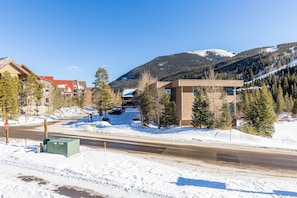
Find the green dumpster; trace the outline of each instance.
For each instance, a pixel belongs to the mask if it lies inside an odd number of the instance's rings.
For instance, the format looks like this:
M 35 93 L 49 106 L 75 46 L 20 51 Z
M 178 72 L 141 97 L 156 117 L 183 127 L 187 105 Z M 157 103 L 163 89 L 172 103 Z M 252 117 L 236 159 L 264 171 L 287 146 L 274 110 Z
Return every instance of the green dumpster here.
M 47 151 L 48 153 L 61 154 L 67 157 L 79 153 L 80 141 L 80 139 L 72 139 L 64 138 L 60 138 L 58 139 L 54 139 L 47 142 Z

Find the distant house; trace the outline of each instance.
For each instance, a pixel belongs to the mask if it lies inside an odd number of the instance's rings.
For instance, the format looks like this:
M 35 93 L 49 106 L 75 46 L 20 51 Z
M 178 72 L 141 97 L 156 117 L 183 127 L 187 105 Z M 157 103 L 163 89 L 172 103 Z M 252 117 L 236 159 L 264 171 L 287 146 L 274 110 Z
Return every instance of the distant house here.
M 135 92 L 136 90 L 137 92 L 137 88 L 133 88 L 135 89 L 124 89 L 122 93 L 122 105 L 125 106 L 135 106 L 135 101 L 133 99 Z
M 191 125 L 192 116 L 192 107 L 194 100 L 194 96 L 197 89 L 199 87 L 205 88 L 210 102 L 211 103 L 210 108 L 211 111 L 221 109 L 221 99 L 220 101 L 221 92 L 213 92 L 207 91 L 206 87 L 214 87 L 219 88 L 224 91 L 225 91 L 226 95 L 226 100 L 230 105 L 234 115 L 236 116 L 236 103 L 240 100 L 236 94 L 236 89 L 243 86 L 243 80 L 211 80 L 189 79 L 179 79 L 181 80 L 169 81 L 163 82 L 159 81 L 150 85 L 154 88 L 159 89 L 164 89 L 170 96 L 172 101 L 176 102 L 177 112 L 177 116 L 179 120 L 180 125 Z

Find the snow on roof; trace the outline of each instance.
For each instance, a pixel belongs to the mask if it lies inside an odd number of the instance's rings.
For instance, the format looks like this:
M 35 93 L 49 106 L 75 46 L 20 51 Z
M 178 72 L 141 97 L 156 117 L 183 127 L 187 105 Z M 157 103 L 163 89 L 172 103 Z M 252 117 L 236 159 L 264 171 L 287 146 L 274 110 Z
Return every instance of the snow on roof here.
M 122 97 L 133 97 L 133 95 L 136 90 L 136 88 L 132 89 L 124 89 L 122 93 Z
M 71 88 L 69 86 L 66 91 L 67 92 L 72 92 Z
M 59 88 L 65 88 L 66 86 L 66 84 L 60 84 L 56 86 Z

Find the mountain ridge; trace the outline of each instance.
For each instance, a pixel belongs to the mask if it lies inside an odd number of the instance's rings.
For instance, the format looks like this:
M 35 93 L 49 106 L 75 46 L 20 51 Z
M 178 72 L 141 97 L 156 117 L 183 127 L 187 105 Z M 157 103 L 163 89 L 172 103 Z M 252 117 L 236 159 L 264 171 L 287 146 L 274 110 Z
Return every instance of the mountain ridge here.
M 118 92 L 126 88 L 133 88 L 137 87 L 137 83 L 143 71 L 149 71 L 153 77 L 155 77 L 159 80 L 163 81 L 181 79 L 197 79 L 202 78 L 205 72 L 209 70 L 209 68 L 214 68 L 215 72 L 221 74 L 222 78 L 241 79 L 248 82 L 254 75 L 276 69 L 276 68 L 286 64 L 290 61 L 297 59 L 297 42 L 293 42 L 291 43 L 287 43 L 250 49 L 236 54 L 227 50 L 217 49 L 198 50 L 156 57 L 150 61 L 131 70 L 114 81 L 110 83 L 111 88 Z

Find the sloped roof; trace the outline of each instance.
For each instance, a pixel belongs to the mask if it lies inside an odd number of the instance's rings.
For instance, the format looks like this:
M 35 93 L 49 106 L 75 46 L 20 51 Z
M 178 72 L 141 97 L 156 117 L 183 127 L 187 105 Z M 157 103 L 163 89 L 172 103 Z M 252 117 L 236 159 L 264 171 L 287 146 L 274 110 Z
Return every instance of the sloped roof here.
M 41 79 L 47 80 L 51 82 L 54 81 L 54 77 L 52 76 L 39 76 L 40 80 Z
M 10 63 L 12 63 L 16 65 L 17 66 L 19 65 L 12 59 L 8 57 L 3 57 L 5 58 L 0 58 L 0 67 L 2 67 Z
M 2 68 L 8 65 L 12 66 L 12 67 L 21 73 L 27 74 L 33 72 L 26 67 L 27 66 L 22 65 L 22 66 L 17 63 L 17 62 L 12 59 L 8 57 L 3 57 L 5 58 L 0 58 L 0 68 Z
M 122 97 L 131 97 L 132 99 L 134 92 L 138 89 L 135 88 L 133 89 L 124 89 L 122 93 Z
M 51 82 L 59 88 L 62 88 L 63 89 L 65 93 L 73 92 L 74 88 L 73 90 L 73 81 L 71 80 L 54 80 Z

